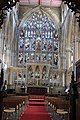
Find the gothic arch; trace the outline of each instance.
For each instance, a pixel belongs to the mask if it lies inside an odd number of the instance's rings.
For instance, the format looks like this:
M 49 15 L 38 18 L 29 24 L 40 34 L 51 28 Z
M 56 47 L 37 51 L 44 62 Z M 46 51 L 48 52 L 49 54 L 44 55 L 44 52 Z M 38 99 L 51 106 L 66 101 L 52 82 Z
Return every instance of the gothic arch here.
M 19 65 L 23 64 L 24 61 L 26 65 L 27 62 L 48 62 L 50 64 L 56 66 L 54 67 L 58 67 L 58 58 L 59 42 L 59 37 L 58 24 L 59 26 L 58 21 L 56 25 L 56 20 L 55 20 L 48 14 L 49 10 L 47 13 L 45 8 L 45 11 L 43 8 L 39 7 L 38 7 L 36 8 L 35 9 L 31 11 L 23 17 L 22 22 L 21 22 L 19 27 L 18 30 L 19 30 L 18 33 L 19 33 L 18 50 L 19 51 L 18 56 L 22 54 L 24 52 L 23 56 L 23 60 L 21 64 L 19 61 Z
M 57 15 L 55 14 L 57 13 L 51 13 L 50 9 L 46 9 L 42 7 L 38 6 L 40 7 L 33 8 L 35 9 L 30 9 L 26 12 L 25 12 L 21 21 L 19 25 L 19 29 L 20 29 L 25 21 L 28 20 L 31 15 L 32 14 L 36 12 L 36 11 L 40 11 L 44 13 L 50 18 L 52 22 L 54 22 L 55 27 L 58 29 L 59 27 L 59 19 Z

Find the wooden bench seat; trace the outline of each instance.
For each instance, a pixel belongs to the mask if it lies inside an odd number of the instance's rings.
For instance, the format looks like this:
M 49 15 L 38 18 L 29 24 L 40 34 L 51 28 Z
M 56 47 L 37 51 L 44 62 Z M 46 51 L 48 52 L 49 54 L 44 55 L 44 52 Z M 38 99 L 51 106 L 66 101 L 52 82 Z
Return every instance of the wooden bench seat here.
M 47 100 L 49 105 L 54 108 L 52 109 L 55 110 L 56 113 L 64 116 L 65 118 L 65 120 L 66 120 L 66 116 L 67 116 L 67 120 L 69 120 L 70 106 L 70 102 L 65 99 L 64 99 L 57 97 L 46 97 L 46 101 Z

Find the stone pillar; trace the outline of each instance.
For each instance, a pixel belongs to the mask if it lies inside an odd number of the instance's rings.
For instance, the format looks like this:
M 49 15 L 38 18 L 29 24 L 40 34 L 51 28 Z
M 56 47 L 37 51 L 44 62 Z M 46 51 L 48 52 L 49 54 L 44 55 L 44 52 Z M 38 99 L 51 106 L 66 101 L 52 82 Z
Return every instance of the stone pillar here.
M 63 73 L 62 76 L 63 82 L 62 86 L 65 87 L 66 85 L 66 74 L 68 73 Z
M 78 42 L 80 39 L 78 36 L 79 36 L 78 33 L 79 35 L 78 29 L 79 31 L 79 27 L 78 22 L 76 22 L 75 29 L 75 62 L 80 58 L 78 57 L 80 53 L 77 51 L 80 49 L 78 44 L 80 43 Z
M 9 84 L 12 85 L 12 70 L 10 70 L 10 79 Z
M 40 65 L 40 80 L 42 80 L 42 75 L 43 65 Z
M 26 79 L 25 83 L 27 86 L 28 80 L 27 75 L 28 75 L 27 71 L 28 73 L 28 65 L 26 65 Z

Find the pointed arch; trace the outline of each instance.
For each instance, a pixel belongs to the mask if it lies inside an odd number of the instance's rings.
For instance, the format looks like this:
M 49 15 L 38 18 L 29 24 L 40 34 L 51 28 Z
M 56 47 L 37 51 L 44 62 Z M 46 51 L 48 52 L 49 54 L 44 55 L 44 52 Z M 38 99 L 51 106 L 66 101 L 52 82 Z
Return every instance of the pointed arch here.
M 38 65 L 37 65 L 35 69 L 36 70 L 34 71 L 39 73 L 40 71 L 40 69 Z
M 58 63 L 57 59 L 58 57 L 59 41 L 58 30 L 58 25 L 60 25 L 56 23 L 58 23 L 55 19 L 50 16 L 48 12 L 50 11 L 45 11 L 44 8 L 40 7 L 36 7 L 38 8 L 35 8 L 35 10 L 31 11 L 26 15 L 28 16 L 23 17 L 22 22 L 20 24 L 19 29 L 19 33 L 18 50 L 18 54 L 22 52 L 21 51 L 24 53 L 23 60 L 23 64 L 25 61 L 25 65 L 28 62 L 39 62 L 43 63 L 47 62 L 49 64 L 53 65 L 57 67 L 58 66 L 57 62 Z
M 42 7 L 39 6 L 33 9 L 30 9 L 26 12 L 25 12 L 21 21 L 19 25 L 19 29 L 22 27 L 24 22 L 29 19 L 30 16 L 37 11 L 38 13 L 40 11 L 44 13 L 50 18 L 53 23 L 54 21 L 54 24 L 57 30 L 59 27 L 59 19 L 56 14 L 57 13 L 52 13 L 52 15 L 50 9 L 46 9 Z

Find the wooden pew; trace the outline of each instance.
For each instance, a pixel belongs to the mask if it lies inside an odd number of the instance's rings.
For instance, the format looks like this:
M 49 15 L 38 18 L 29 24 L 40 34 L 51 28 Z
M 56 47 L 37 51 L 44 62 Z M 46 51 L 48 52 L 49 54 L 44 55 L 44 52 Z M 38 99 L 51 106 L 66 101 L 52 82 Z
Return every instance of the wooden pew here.
M 16 111 L 18 111 L 17 114 L 18 112 L 17 117 L 19 117 L 19 112 L 21 114 L 22 113 L 22 109 L 23 105 L 26 105 L 27 97 L 25 96 L 9 96 L 5 98 L 3 98 L 3 112 L 6 113 L 10 113 L 15 112 L 16 115 Z
M 68 120 L 69 120 L 70 106 L 70 102 L 65 99 L 64 99 L 57 97 L 46 97 L 46 101 L 47 100 L 49 105 L 54 108 L 52 109 L 57 113 L 63 115 L 64 115 L 64 118 L 67 114 Z M 66 119 L 66 118 L 65 117 L 65 119 Z

